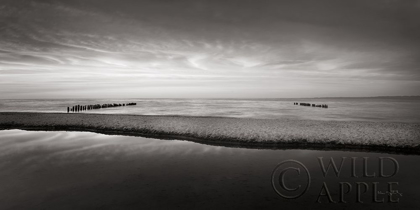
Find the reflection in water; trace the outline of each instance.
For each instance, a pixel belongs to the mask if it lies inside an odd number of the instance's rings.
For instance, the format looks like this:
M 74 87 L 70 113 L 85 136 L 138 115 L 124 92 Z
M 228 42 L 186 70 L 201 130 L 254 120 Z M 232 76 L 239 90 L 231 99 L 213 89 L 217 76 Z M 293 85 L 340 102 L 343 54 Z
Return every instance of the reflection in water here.
M 0 209 L 89 209 L 93 208 L 110 209 L 191 208 L 195 209 L 236 208 L 285 208 L 338 209 L 342 208 L 399 209 L 414 209 L 420 205 L 416 188 L 420 183 L 417 178 L 420 174 L 419 156 L 407 156 L 372 153 L 298 150 L 264 150 L 218 147 L 205 145 L 184 141 L 151 139 L 138 137 L 112 136 L 83 132 L 34 132 L 15 130 L 0 131 Z M 271 181 L 272 172 L 280 162 L 289 159 L 299 160 L 306 166 L 311 174 L 311 185 L 308 191 L 298 199 L 288 200 L 280 197 L 273 189 Z M 378 190 L 386 192 L 388 182 L 399 182 L 397 188 L 403 195 L 398 203 L 388 203 L 385 195 L 384 203 L 373 203 L 373 182 L 378 182 Z M 388 178 L 379 178 L 378 157 L 394 157 L 398 162 L 401 168 L 396 176 Z M 331 204 L 324 195 L 321 199 L 321 203 L 316 202 L 325 181 L 334 201 L 339 201 L 340 187 L 339 182 L 348 182 L 352 187 L 352 191 L 344 196 L 348 204 L 339 203 Z M 342 171 L 339 178 L 334 175 L 332 167 L 328 176 L 324 177 L 317 158 L 322 156 L 325 162 L 332 156 L 339 167 L 343 156 L 348 158 L 344 160 Z M 368 192 L 362 196 L 364 204 L 356 203 L 357 182 L 366 182 L 369 186 Z M 368 174 L 376 173 L 375 177 L 363 178 L 363 157 L 368 157 Z M 351 177 L 351 157 L 355 158 L 356 173 L 360 178 Z M 298 186 L 299 181 L 296 177 L 287 176 L 288 186 Z M 384 174 L 390 174 L 393 169 L 389 163 L 385 163 Z

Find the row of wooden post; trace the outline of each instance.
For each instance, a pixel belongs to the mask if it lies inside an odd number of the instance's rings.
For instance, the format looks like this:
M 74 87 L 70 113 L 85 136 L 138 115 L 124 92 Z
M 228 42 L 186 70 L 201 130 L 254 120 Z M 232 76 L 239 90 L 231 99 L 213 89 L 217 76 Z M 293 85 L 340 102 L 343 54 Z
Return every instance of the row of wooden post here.
M 328 105 L 327 104 L 323 104 L 319 105 L 307 103 L 296 103 L 295 101 L 294 105 L 308 106 L 317 107 L 324 108 L 328 108 Z
M 96 109 L 106 108 L 115 107 L 126 106 L 130 106 L 137 105 L 137 103 L 118 104 L 115 103 L 111 104 L 106 104 L 84 105 L 76 105 L 71 107 L 67 107 L 67 113 L 74 112 L 79 112 Z

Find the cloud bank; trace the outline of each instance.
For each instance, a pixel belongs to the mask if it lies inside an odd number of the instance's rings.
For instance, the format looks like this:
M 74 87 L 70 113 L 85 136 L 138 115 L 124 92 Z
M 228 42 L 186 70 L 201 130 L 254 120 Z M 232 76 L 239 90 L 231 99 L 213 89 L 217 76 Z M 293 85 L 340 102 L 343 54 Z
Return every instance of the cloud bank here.
M 178 1 L 156 0 L 75 0 L 71 1 L 57 0 L 4 0 L 0 5 L 0 98 L 67 98 L 130 97 L 170 98 L 189 97 L 199 98 L 244 97 L 261 97 L 266 98 L 287 97 L 360 96 L 391 95 L 420 95 L 420 1 L 365 0 L 322 0 L 318 1 L 288 0 L 219 0 L 182 0 Z

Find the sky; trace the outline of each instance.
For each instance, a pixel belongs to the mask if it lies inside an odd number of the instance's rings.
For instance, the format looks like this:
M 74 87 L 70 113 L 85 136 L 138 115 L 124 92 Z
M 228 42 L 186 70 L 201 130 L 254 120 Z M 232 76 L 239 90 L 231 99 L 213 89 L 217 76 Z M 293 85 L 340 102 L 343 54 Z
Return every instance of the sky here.
M 350 97 L 412 95 L 420 95 L 420 0 L 210 0 L 4 0 L 0 0 L 0 99 L 67 98 L 294 98 L 303 97 Z

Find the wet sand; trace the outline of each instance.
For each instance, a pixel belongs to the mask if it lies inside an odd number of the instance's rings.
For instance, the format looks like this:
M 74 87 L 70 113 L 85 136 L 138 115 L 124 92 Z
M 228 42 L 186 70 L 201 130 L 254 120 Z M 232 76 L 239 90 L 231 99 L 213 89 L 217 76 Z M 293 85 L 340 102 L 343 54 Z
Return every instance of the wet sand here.
M 8 113 L 2 112 L 0 116 L 0 129 L 52 130 L 83 131 L 91 131 L 99 133 L 177 139 L 187 140 L 214 145 L 259 148 L 301 148 L 334 149 L 366 151 L 382 151 L 411 154 L 420 154 L 420 124 L 409 123 L 339 121 L 325 121 L 285 119 L 281 120 L 208 117 L 162 116 L 91 114 L 36 113 Z
M 185 141 L 173 141 L 121 136 L 110 136 L 86 132 L 41 132 L 14 130 L 0 131 L 0 199 L 0 210 L 17 209 L 205 209 L 388 209 L 417 209 L 420 204 L 418 188 L 419 184 L 420 168 L 418 164 L 420 156 L 414 155 L 392 155 L 376 153 L 294 150 L 265 150 L 221 147 L 204 145 Z M 272 185 L 272 174 L 278 163 L 289 159 L 295 159 L 305 164 L 311 174 L 312 180 L 309 190 L 298 199 L 284 199 L 275 192 Z M 335 177 L 331 169 L 328 177 L 323 177 L 317 159 L 318 157 L 333 158 L 338 161 L 343 157 L 353 157 L 357 158 L 356 174 L 358 178 L 351 178 L 351 162 L 345 162 L 340 178 Z M 324 195 L 320 203 L 316 202 L 323 182 L 327 182 L 333 199 L 337 201 L 339 197 L 339 182 L 347 182 L 353 185 L 352 191 L 344 197 L 347 203 L 329 203 Z M 379 195 L 378 199 L 384 198 L 384 203 L 376 203 L 372 201 L 372 182 L 378 182 L 378 190 L 386 192 L 388 182 L 399 182 L 395 188 L 403 195 L 393 197 L 400 199 L 398 203 L 389 203 L 386 195 Z M 399 162 L 399 172 L 392 178 L 378 178 L 378 157 L 393 157 Z M 369 190 L 361 196 L 363 203 L 356 203 L 356 182 L 366 182 L 369 186 Z M 363 178 L 362 157 L 369 157 L 368 174 L 376 173 L 376 177 Z M 392 173 L 393 165 L 385 161 L 384 174 Z M 287 184 L 292 187 L 302 183 L 290 176 Z

